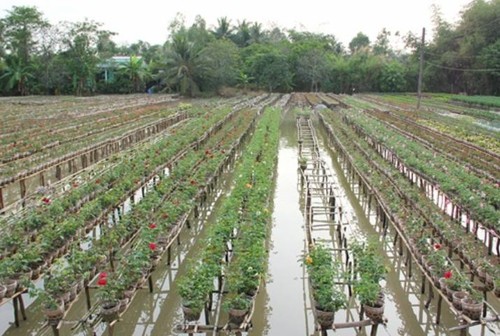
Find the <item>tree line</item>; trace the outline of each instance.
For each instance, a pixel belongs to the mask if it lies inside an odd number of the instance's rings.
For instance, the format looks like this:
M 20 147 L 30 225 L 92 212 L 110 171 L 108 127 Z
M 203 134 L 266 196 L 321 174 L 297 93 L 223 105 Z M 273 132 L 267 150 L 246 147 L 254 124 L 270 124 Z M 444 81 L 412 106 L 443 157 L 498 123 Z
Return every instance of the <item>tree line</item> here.
M 383 28 L 374 42 L 360 31 L 347 46 L 343 46 L 333 35 L 277 28 L 266 29 L 258 22 L 239 21 L 235 24 L 226 17 L 219 18 L 215 27 L 208 27 L 203 17 L 197 17 L 194 23 L 188 26 L 179 14 L 169 26 L 169 39 L 162 45 L 152 45 L 142 40 L 128 45 L 117 45 L 113 40 L 115 33 L 102 28 L 102 24 L 89 20 L 78 22 L 49 23 L 35 6 L 13 6 L 0 21 L 0 91 L 1 95 L 62 94 L 86 95 L 99 93 L 176 92 L 189 96 L 220 93 L 223 88 L 234 87 L 272 91 L 325 91 L 339 93 L 366 92 L 396 92 L 416 90 L 421 46 L 420 36 L 410 32 L 402 38 L 406 47 L 403 52 L 394 50 L 389 41 L 393 33 Z M 434 39 L 424 45 L 424 91 L 500 95 L 500 0 L 474 0 L 462 10 L 460 20 L 454 25 L 443 20 L 438 7 L 434 7 Z M 125 63 L 113 64 L 109 61 L 116 55 L 128 56 Z M 105 69 L 112 72 L 112 79 Z

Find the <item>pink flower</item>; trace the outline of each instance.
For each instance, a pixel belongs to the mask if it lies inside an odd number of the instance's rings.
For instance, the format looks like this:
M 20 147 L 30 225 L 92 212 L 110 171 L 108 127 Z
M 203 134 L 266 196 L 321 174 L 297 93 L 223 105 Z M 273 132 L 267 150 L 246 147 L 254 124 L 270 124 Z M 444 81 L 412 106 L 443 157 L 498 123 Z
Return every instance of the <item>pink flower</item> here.
M 150 229 L 154 229 L 158 226 L 154 223 L 151 223 L 149 226 Z
M 99 275 L 99 279 L 106 278 L 107 278 L 108 275 L 107 272 L 101 272 Z
M 444 278 L 446 279 L 450 279 L 452 276 L 452 271 L 446 271 L 444 274 Z
M 101 278 L 99 278 L 97 282 L 98 285 L 101 286 L 105 286 L 107 283 L 107 278 L 105 277 Z
M 148 244 L 150 245 L 149 246 L 150 250 L 154 251 L 155 249 L 156 251 L 156 243 L 152 242 Z
M 435 243 L 434 246 L 435 249 L 437 250 L 441 249 L 442 245 L 439 243 Z

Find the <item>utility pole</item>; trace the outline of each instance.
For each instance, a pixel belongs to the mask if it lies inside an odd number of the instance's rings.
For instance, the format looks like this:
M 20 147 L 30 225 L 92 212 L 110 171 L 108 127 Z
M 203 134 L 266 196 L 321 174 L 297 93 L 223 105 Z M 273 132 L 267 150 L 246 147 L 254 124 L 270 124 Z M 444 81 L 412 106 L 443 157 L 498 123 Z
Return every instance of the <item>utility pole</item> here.
M 422 30 L 422 36 L 420 48 L 420 63 L 419 67 L 418 86 L 418 91 L 417 110 L 420 110 L 422 91 L 422 82 L 423 72 L 424 56 L 425 36 L 425 26 Z

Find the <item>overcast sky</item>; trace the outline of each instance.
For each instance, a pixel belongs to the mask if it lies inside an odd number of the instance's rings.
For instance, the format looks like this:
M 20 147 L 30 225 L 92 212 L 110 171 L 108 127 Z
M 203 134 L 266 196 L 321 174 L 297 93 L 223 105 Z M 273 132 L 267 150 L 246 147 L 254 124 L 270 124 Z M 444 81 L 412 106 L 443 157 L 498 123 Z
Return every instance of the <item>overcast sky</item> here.
M 0 5 L 0 17 L 5 17 L 6 11 L 15 6 L 29 5 L 37 7 L 52 24 L 62 21 L 81 21 L 87 18 L 104 24 L 103 28 L 118 33 L 113 40 L 119 44 L 136 42 L 141 39 L 153 44 L 163 43 L 168 37 L 167 26 L 178 13 L 183 13 L 188 24 L 192 23 L 196 15 L 200 15 L 206 20 L 208 27 L 213 27 L 220 17 L 227 16 L 233 25 L 244 19 L 248 21 L 262 23 L 265 28 L 277 26 L 281 28 L 291 28 L 321 33 L 332 34 L 346 46 L 353 37 L 360 31 L 368 35 L 373 42 L 379 31 L 384 27 L 393 32 L 400 31 L 403 35 L 410 31 L 420 35 L 421 29 L 425 26 L 430 35 L 432 26 L 431 19 L 432 12 L 431 5 L 436 4 L 440 7 L 445 20 L 452 23 L 457 21 L 461 10 L 472 0 L 307 0 L 303 1 L 261 0 L 240 1 L 234 0 L 146 0 L 140 1 L 120 0 L 1 0 Z

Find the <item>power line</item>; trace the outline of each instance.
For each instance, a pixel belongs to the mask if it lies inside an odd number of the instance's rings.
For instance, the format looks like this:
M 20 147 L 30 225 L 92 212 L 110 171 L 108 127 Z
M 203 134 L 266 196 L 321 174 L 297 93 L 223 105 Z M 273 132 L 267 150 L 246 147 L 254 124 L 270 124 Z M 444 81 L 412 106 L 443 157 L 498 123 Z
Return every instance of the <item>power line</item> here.
M 459 68 L 444 66 L 428 61 L 425 62 L 430 65 L 435 67 L 444 69 L 449 70 L 457 71 L 470 72 L 493 72 L 497 71 L 500 72 L 500 68 L 493 68 L 485 69 L 487 68 L 480 69 L 482 68 L 473 69 Z

